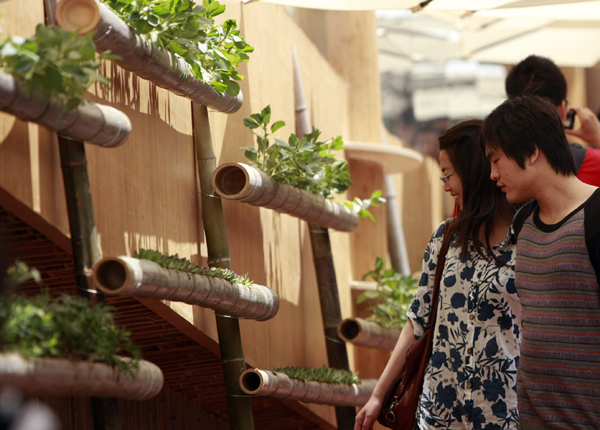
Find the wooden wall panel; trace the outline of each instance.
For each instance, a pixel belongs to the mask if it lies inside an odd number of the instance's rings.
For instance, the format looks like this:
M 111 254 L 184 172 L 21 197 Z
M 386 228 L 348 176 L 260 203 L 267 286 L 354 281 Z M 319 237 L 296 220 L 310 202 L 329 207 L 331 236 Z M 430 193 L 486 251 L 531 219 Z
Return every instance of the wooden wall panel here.
M 130 254 L 142 247 L 187 257 L 201 264 L 206 264 L 206 249 L 195 177 L 191 103 L 107 62 L 102 72 L 113 79 L 112 89 L 90 88 L 89 100 L 117 107 L 128 115 L 134 127 L 130 137 L 122 147 L 110 149 L 86 146 L 97 228 L 104 256 Z M 253 135 L 243 126 L 243 118 L 271 104 L 274 120 L 283 119 L 287 125 L 275 134 L 284 140 L 295 130 L 292 49 L 297 51 L 312 123 L 322 131 L 325 138 L 341 135 L 346 139 L 380 143 L 381 123 L 379 85 L 374 54 L 374 14 L 325 13 L 324 18 L 327 53 L 326 57 L 281 6 L 225 0 L 228 9 L 222 18 L 236 18 L 244 36 L 255 49 L 250 62 L 241 66 L 245 102 L 240 111 L 232 115 L 210 112 L 213 142 L 219 163 L 245 160 L 239 147 L 254 145 Z M 255 282 L 272 287 L 281 297 L 280 313 L 268 322 L 241 321 L 246 359 L 262 369 L 290 365 L 319 367 L 327 363 L 312 254 L 306 224 L 294 218 L 239 203 L 223 202 L 233 267 L 238 273 L 248 273 Z M 0 113 L 0 185 L 62 232 L 69 234 L 56 141 L 50 132 Z M 351 317 L 354 306 L 349 284 L 371 266 L 375 255 L 386 255 L 385 210 L 374 209 L 378 224 L 363 224 L 355 234 L 330 232 L 343 317 Z M 403 219 L 413 267 L 420 261 L 439 209 L 428 190 L 439 172 L 426 168 L 403 177 Z M 5 16 L 4 34 L 31 35 L 36 24 L 43 21 L 43 4 L 38 0 L 23 0 L 0 3 Z M 359 163 L 351 166 L 357 185 L 347 195 L 365 197 L 371 191 L 383 186 L 380 166 Z M 213 312 L 179 303 L 169 303 L 172 308 L 212 338 L 217 339 Z M 170 410 L 162 408 L 148 420 L 172 429 Z M 335 420 L 333 407 L 308 406 L 332 424 Z M 131 406 L 134 416 L 145 406 Z M 353 347 L 348 347 L 352 365 L 355 357 Z M 368 253 L 354 251 L 372 245 Z

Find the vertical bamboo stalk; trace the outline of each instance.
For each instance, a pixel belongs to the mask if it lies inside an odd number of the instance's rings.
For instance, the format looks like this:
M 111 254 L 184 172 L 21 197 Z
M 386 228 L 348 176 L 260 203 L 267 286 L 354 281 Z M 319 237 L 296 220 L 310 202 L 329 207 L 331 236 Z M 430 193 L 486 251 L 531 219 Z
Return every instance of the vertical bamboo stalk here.
M 100 255 L 97 238 L 89 181 L 84 143 L 59 136 L 58 139 L 65 192 L 73 253 L 77 289 L 80 296 L 89 299 L 89 291 L 88 278 L 91 274 L 93 265 L 100 260 Z M 99 300 L 103 300 L 104 296 L 101 292 L 97 292 Z
M 212 183 L 212 177 L 216 166 L 216 162 L 213 150 L 207 108 L 192 102 L 193 116 L 194 138 L 196 153 L 196 163 L 202 207 L 202 219 L 206 236 L 206 242 L 208 250 L 208 266 L 230 269 L 231 267 L 222 206 L 220 198 L 215 195 Z M 239 385 L 239 379 L 245 368 L 245 362 L 238 318 L 226 315 L 215 313 L 224 375 L 231 430 L 253 430 L 254 426 L 251 402 L 250 398 L 244 394 Z
M 88 175 L 84 142 L 73 140 L 58 135 L 58 141 L 70 229 L 77 290 L 80 297 L 90 299 L 88 281 L 87 276 L 92 274 L 92 269 L 94 265 L 101 257 L 97 239 L 97 235 Z M 91 402 L 94 430 L 121 430 L 120 417 L 117 398 L 91 398 Z M 56 25 L 55 14 L 57 0 L 44 0 L 44 7 L 46 24 L 52 26 Z M 103 303 L 105 295 L 97 290 L 96 300 Z
M 309 224 L 310 237 L 316 274 L 326 345 L 329 367 L 350 371 L 346 344 L 339 336 L 337 329 L 342 320 L 338 289 L 328 229 L 314 224 Z M 352 407 L 344 407 L 336 406 L 335 410 L 339 430 L 350 430 L 354 428 L 356 410 Z
M 309 223 L 310 236 L 318 287 L 321 311 L 323 321 L 329 367 L 346 370 L 350 370 L 347 351 L 345 342 L 339 337 L 337 329 L 342 320 L 338 289 L 328 229 L 314 224 Z M 312 127 L 307 107 L 297 54 L 294 47 L 292 54 L 295 85 L 295 91 L 296 133 L 299 139 L 311 131 Z M 356 411 L 353 407 L 335 407 L 338 430 L 352 430 L 354 426 Z
M 72 140 L 58 135 L 59 148 L 71 238 L 77 289 L 79 296 L 90 300 L 90 291 L 95 293 L 98 302 L 104 302 L 104 294 L 98 291 L 90 290 L 87 276 L 91 276 L 93 266 L 101 258 L 99 249 L 91 196 L 84 143 L 80 141 Z M 120 416 L 116 398 L 91 398 L 94 430 L 121 430 Z

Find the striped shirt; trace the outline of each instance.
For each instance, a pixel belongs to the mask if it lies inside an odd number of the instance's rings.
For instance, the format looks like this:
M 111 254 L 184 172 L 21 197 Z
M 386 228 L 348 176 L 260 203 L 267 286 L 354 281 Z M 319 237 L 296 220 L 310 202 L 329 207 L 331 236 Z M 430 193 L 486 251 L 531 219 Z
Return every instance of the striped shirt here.
M 547 226 L 539 218 L 536 202 L 528 204 L 529 212 L 518 235 L 516 266 L 516 285 L 522 307 L 523 332 L 517 386 L 517 390 L 522 430 L 547 428 L 564 429 L 600 429 L 600 294 L 598 278 L 599 268 L 600 193 L 598 189 L 586 202 L 557 224 Z

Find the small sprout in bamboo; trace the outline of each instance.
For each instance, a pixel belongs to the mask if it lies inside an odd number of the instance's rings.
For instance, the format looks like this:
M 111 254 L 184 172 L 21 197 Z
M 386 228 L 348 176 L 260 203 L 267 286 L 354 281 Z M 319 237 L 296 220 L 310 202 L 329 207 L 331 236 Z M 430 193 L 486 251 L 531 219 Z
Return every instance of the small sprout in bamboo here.
M 325 366 L 317 369 L 302 367 L 289 367 L 275 368 L 272 371 L 286 374 L 290 378 L 300 380 L 307 382 L 312 381 L 333 384 L 345 384 L 349 385 L 356 384 L 360 384 L 360 380 L 357 373 L 339 369 L 329 368 Z
M 256 136 L 257 148 L 251 147 L 241 147 L 251 164 L 264 172 L 276 182 L 304 190 L 331 200 L 334 194 L 344 193 L 352 184 L 347 161 L 336 159 L 333 151 L 344 150 L 343 142 L 340 136 L 323 141 L 319 141 L 321 132 L 313 127 L 312 132 L 299 139 L 295 134 L 291 134 L 287 142 L 276 137 L 272 144 L 268 137 L 285 125 L 285 121 L 276 121 L 269 127 L 271 120 L 271 109 L 269 105 L 259 113 L 253 114 L 243 120 L 246 127 Z M 374 221 L 372 214 L 367 210 L 371 206 L 377 206 L 386 200 L 382 196 L 382 192 L 378 190 L 372 193 L 371 197 L 367 199 L 356 198 L 352 201 L 345 200 L 341 201 L 350 211 L 359 214 L 361 219 L 369 218 Z M 258 133 L 254 131 L 260 129 Z
M 249 280 L 248 275 L 241 276 L 229 269 L 224 269 L 212 267 L 208 268 L 201 267 L 184 258 L 179 258 L 178 254 L 171 256 L 162 253 L 158 251 L 152 250 L 140 249 L 140 251 L 135 253 L 133 257 L 152 261 L 167 269 L 177 270 L 205 276 L 219 278 L 232 283 L 242 284 L 248 286 L 252 286 L 253 281 Z
M 221 25 L 216 24 L 214 18 L 224 12 L 226 7 L 215 0 L 203 0 L 201 5 L 191 0 L 101 0 L 106 4 L 138 34 L 146 36 L 157 49 L 164 49 L 181 58 L 189 64 L 194 77 L 208 83 L 221 95 L 226 94 L 235 97 L 241 90 L 237 82 L 244 79 L 235 69 L 242 62 L 248 61 L 248 54 L 254 50 L 241 36 L 234 19 L 227 20 Z
M 357 300 L 357 304 L 361 304 L 368 299 L 376 299 L 376 304 L 368 308 L 374 313 L 367 320 L 375 322 L 386 328 L 395 329 L 401 329 L 407 320 L 406 314 L 414 299 L 418 281 L 409 276 L 408 278 L 402 278 L 401 274 L 394 272 L 392 268 L 385 269 L 385 261 L 379 257 L 377 257 L 374 270 L 369 271 L 363 276 L 363 280 L 370 277 L 377 285 L 377 291 L 367 291 L 360 295 Z
M 109 80 L 97 72 L 103 59 L 119 59 L 107 52 L 96 56 L 96 49 L 92 39 L 92 34 L 81 36 L 71 33 L 58 27 L 50 28 L 40 24 L 36 28 L 35 35 L 27 39 L 16 36 L 0 41 L 0 70 L 12 75 L 22 83 L 25 95 L 28 96 L 33 93 L 45 99 L 56 98 L 63 106 L 63 113 L 75 109 L 83 104 L 84 100 L 83 95 L 94 81 L 106 86 L 109 84 Z
M 104 305 L 92 306 L 88 300 L 64 295 L 57 299 L 52 299 L 47 290 L 43 290 L 41 295 L 35 297 L 13 296 L 0 299 L 0 320 L 4 322 L 0 330 L 0 352 L 16 352 L 27 358 L 48 357 L 56 357 L 105 363 L 121 369 L 133 376 L 138 367 L 141 354 L 139 349 L 130 338 L 130 333 L 124 329 L 115 326 L 111 309 Z M 24 263 L 18 262 L 8 272 L 5 282 L 23 282 L 30 279 L 39 280 L 39 273 L 34 269 L 30 270 Z M 120 354 L 130 355 L 133 360 L 124 360 Z

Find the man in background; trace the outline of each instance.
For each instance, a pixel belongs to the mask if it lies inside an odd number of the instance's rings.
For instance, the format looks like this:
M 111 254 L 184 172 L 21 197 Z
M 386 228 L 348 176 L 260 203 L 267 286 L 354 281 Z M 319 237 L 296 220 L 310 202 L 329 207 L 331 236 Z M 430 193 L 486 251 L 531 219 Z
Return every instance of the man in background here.
M 538 56 L 531 55 L 512 68 L 508 74 L 505 81 L 506 94 L 509 98 L 527 95 L 535 95 L 546 98 L 555 106 L 561 118 L 565 121 L 568 110 L 566 79 L 557 65 L 550 59 Z M 600 186 L 600 122 L 594 113 L 589 108 L 571 107 L 579 119 L 581 124 L 578 130 L 565 129 L 565 133 L 579 138 L 591 146 L 586 148 L 571 142 L 571 151 L 575 159 L 577 177 L 583 182 L 596 186 Z

